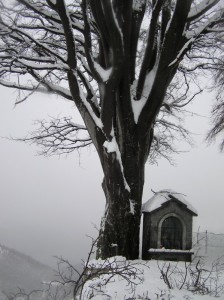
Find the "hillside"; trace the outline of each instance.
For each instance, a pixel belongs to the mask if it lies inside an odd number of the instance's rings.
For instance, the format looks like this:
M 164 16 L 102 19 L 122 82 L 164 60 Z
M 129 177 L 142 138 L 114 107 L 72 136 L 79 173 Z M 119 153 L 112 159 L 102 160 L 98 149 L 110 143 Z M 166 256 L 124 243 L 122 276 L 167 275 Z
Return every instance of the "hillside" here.
M 13 249 L 10 249 L 0 244 L 0 300 L 1 298 L 1 292 L 5 292 L 7 293 L 16 291 L 18 287 L 22 288 L 28 291 L 41 288 L 41 283 L 45 280 L 49 280 L 53 278 L 53 270 L 49 267 L 40 263 L 32 258 L 17 251 Z

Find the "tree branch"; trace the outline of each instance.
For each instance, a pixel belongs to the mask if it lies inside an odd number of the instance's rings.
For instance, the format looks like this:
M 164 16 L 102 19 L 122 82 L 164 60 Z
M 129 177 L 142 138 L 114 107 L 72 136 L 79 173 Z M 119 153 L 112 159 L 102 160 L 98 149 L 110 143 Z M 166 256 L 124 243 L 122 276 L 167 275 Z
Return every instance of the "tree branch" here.
M 28 143 L 34 143 L 38 145 L 42 149 L 39 153 L 45 156 L 67 154 L 79 149 L 86 147 L 92 144 L 92 141 L 88 134 L 88 132 L 85 126 L 73 123 L 71 117 L 65 117 L 61 119 L 57 119 L 53 118 L 50 122 L 42 121 L 35 121 L 39 128 L 29 134 L 29 136 L 24 138 L 15 139 L 13 140 L 22 141 Z

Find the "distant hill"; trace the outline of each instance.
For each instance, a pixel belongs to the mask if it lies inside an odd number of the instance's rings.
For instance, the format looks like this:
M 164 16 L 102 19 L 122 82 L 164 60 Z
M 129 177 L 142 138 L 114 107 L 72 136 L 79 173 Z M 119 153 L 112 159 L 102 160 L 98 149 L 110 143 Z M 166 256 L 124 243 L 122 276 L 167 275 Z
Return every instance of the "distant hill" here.
M 30 291 L 36 289 L 42 289 L 41 282 L 46 281 L 52 281 L 54 273 L 51 268 L 37 261 L 32 258 L 17 251 L 13 249 L 10 249 L 0 244 L 0 300 L 3 299 L 1 294 L 3 291 L 7 293 L 12 292 L 16 292 L 18 287 L 22 288 L 27 291 Z

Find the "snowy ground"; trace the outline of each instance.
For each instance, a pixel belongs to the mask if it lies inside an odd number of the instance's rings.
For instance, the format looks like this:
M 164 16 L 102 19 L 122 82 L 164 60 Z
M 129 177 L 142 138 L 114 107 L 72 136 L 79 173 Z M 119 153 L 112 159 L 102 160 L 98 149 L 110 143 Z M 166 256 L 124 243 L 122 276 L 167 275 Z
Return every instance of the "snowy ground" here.
M 167 300 L 171 299 L 176 300 L 199 300 L 224 299 L 224 235 L 219 235 L 202 233 L 194 238 L 194 251 L 196 254 L 192 263 L 155 261 L 157 260 L 146 261 L 138 260 L 128 262 L 124 257 L 114 257 L 106 261 L 96 260 L 91 261 L 90 266 L 94 274 L 100 267 L 101 271 L 93 279 L 88 281 L 84 287 L 82 296 L 82 300 L 88 299 L 97 300 L 152 300 L 160 299 L 161 300 Z
M 214 269 L 214 272 L 210 272 L 210 269 L 199 267 L 199 271 L 195 268 L 195 264 L 189 265 L 182 262 L 166 262 L 153 260 L 146 262 L 141 260 L 128 262 L 122 257 L 113 257 L 105 263 L 104 261 L 92 261 L 91 263 L 95 268 L 100 267 L 106 268 L 106 263 L 108 266 L 108 274 L 104 275 L 100 275 L 87 282 L 86 286 L 84 287 L 82 299 L 103 300 L 115 299 L 117 300 L 138 299 L 153 300 L 159 299 L 163 300 L 174 299 L 178 300 L 181 299 L 203 299 L 201 300 L 215 299 L 215 297 L 220 296 L 220 299 L 224 299 L 224 291 L 220 292 L 220 287 L 224 287 L 224 272 L 218 269 L 221 265 Z M 197 285 L 194 288 L 194 284 L 196 284 L 199 272 L 201 272 Z M 187 277 L 185 277 L 187 270 Z M 164 273 L 164 280 L 162 277 Z M 121 271 L 123 267 L 123 272 Z
M 147 299 L 154 300 L 159 299 L 163 300 L 174 299 L 178 300 L 179 299 L 200 299 L 204 300 L 215 299 L 215 297 L 220 296 L 220 299 L 224 299 L 224 296 L 219 289 L 224 286 L 224 277 L 223 272 L 217 272 L 217 270 L 211 273 L 204 270 L 200 276 L 199 281 L 196 287 L 193 287 L 197 279 L 197 273 L 194 265 L 191 266 L 191 271 L 189 264 L 186 265 L 183 263 L 157 261 L 153 260 L 146 262 L 140 260 L 136 261 L 128 262 L 122 257 L 113 257 L 110 261 L 117 269 L 114 274 L 109 267 L 108 275 L 101 275 L 93 279 L 87 283 L 83 291 L 83 295 L 82 299 L 103 300 L 115 299 L 119 300 L 130 299 Z M 129 268 L 134 271 L 132 275 L 129 274 L 125 279 L 125 270 L 122 275 L 115 275 L 125 266 L 130 266 L 126 269 L 127 273 Z M 94 261 L 91 263 L 98 267 L 100 263 L 104 264 L 104 261 Z M 164 278 L 169 281 L 170 289 L 162 278 L 162 273 L 164 274 Z M 186 269 L 187 271 L 187 277 L 185 280 Z M 189 289 L 193 290 L 194 292 L 187 290 Z M 185 283 L 182 288 L 183 281 Z

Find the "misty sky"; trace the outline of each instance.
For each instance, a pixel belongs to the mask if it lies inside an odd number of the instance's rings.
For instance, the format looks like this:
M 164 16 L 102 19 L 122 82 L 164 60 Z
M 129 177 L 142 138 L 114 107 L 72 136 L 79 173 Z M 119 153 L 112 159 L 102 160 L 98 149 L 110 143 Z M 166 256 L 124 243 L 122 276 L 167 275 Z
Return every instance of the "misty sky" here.
M 98 226 L 104 209 L 104 197 L 101 187 L 103 174 L 94 148 L 85 149 L 80 153 L 74 153 L 66 157 L 56 157 L 45 158 L 37 155 L 38 147 L 4 139 L 0 139 L 0 201 L 1 205 L 0 216 L 0 243 L 26 253 L 41 261 L 53 266 L 57 260 L 51 258 L 55 255 L 64 257 L 75 263 L 86 257 L 90 242 L 86 235 L 96 236 L 97 232 L 94 226 Z M 209 126 L 209 112 L 212 101 L 212 94 L 207 94 L 199 99 L 192 109 L 204 117 L 196 117 L 188 118 L 188 128 L 194 132 L 195 147 L 187 146 L 180 142 L 180 147 L 184 152 L 174 157 L 176 166 L 171 166 L 167 161 L 161 160 L 154 166 L 147 164 L 146 169 L 146 178 L 143 202 L 147 201 L 152 195 L 151 189 L 155 191 L 168 188 L 187 195 L 186 199 L 198 210 L 199 216 L 194 219 L 194 230 L 207 231 L 218 233 L 224 233 L 223 211 L 224 207 L 224 185 L 223 181 L 224 159 L 224 154 L 220 154 L 217 143 L 208 147 L 203 141 Z M 0 137 L 23 137 L 30 131 L 34 130 L 33 121 L 39 119 L 47 119 L 51 116 L 72 116 L 78 124 L 79 119 L 71 102 L 59 99 L 55 100 L 55 96 L 37 95 L 31 97 L 27 102 L 14 107 L 16 92 L 0 87 Z

